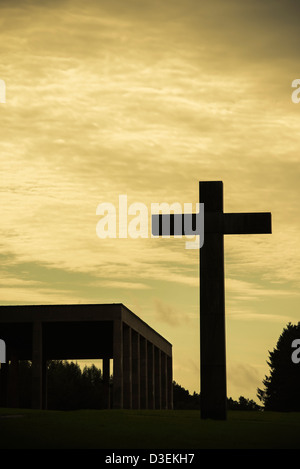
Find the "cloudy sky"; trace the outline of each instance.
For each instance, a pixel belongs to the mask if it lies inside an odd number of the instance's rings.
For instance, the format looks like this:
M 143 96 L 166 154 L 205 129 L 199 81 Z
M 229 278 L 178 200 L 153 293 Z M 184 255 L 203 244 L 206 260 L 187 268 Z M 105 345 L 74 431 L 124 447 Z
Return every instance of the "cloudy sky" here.
M 294 1 L 182 0 L 71 0 L 0 0 L 0 78 L 6 82 L 6 103 L 0 104 L 1 236 L 1 265 L 0 304 L 57 303 L 123 303 L 173 343 L 175 381 L 191 391 L 199 392 L 199 251 L 185 249 L 185 240 L 141 238 L 135 239 L 100 239 L 96 233 L 98 204 L 108 202 L 118 207 L 119 195 L 127 195 L 128 203 L 141 202 L 149 208 L 155 202 L 198 203 L 198 181 L 222 180 L 224 184 L 224 207 L 227 212 L 272 211 L 273 235 L 229 236 L 225 239 L 227 367 L 229 396 L 237 398 L 241 395 L 256 400 L 256 390 L 269 370 L 266 361 L 285 325 L 300 321 L 299 177 L 300 125 L 300 105 L 292 101 L 292 80 L 300 78 L 298 41 L 300 4 Z

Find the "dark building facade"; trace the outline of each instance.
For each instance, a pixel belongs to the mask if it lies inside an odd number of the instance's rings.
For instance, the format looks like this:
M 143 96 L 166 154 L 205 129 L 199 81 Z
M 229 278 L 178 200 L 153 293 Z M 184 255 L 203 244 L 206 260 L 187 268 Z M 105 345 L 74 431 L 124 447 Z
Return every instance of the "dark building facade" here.
M 0 378 L 0 407 L 18 407 L 18 364 L 20 360 L 28 360 L 32 362 L 32 409 L 47 409 L 47 360 L 103 359 L 103 376 L 107 407 L 117 409 L 173 409 L 172 376 L 172 345 L 158 333 L 122 304 L 81 304 L 79 305 L 40 305 L 0 306 L 0 337 L 6 344 L 6 363 L 1 363 Z M 109 378 L 113 374 L 113 387 L 110 393 Z

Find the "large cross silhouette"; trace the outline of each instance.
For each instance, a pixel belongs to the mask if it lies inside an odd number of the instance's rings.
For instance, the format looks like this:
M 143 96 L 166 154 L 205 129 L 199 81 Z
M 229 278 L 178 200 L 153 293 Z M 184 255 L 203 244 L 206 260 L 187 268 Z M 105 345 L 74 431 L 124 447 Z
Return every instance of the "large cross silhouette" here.
M 271 213 L 223 213 L 223 181 L 217 181 L 213 182 L 199 182 L 199 189 L 200 212 L 204 203 L 204 242 L 200 250 L 200 364 L 201 386 L 201 418 L 208 418 L 222 420 L 226 420 L 227 415 L 226 347 L 225 332 L 225 297 L 224 274 L 224 234 L 254 234 L 271 233 Z M 185 229 L 185 221 L 190 220 L 186 225 L 190 227 L 191 217 L 193 222 L 193 227 L 197 226 L 197 216 L 201 219 L 200 214 L 165 215 L 161 214 L 152 214 L 152 236 L 171 235 L 181 235 L 196 234 L 189 228 Z

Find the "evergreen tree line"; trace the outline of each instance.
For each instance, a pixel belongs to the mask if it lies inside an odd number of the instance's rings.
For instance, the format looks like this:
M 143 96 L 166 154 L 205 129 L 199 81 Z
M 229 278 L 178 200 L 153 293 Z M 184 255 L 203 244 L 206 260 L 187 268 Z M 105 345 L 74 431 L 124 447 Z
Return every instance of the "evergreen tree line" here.
M 173 399 L 174 409 L 181 410 L 185 409 L 188 410 L 196 409 L 200 410 L 200 404 L 201 394 L 195 393 L 195 392 L 191 395 L 188 390 L 185 389 L 181 386 L 175 382 L 173 382 Z M 247 399 L 242 396 L 241 395 L 237 401 L 232 399 L 231 397 L 227 399 L 227 410 L 259 410 L 260 406 L 253 401 L 254 400 Z
M 83 371 L 77 363 L 65 361 L 55 360 L 47 363 L 47 408 L 53 410 L 99 409 L 105 408 L 105 400 L 102 371 L 93 364 L 90 367 L 84 366 Z M 173 380 L 173 401 L 174 409 L 179 410 L 189 410 L 196 409 L 200 410 L 200 394 L 195 392 L 192 394 Z M 20 408 L 28 408 L 31 406 L 31 362 L 22 360 L 19 364 Z M 257 410 L 259 407 L 252 401 L 241 396 L 237 402 L 231 398 L 227 401 L 229 410 Z M 112 391 L 112 376 L 109 383 Z
M 77 363 L 57 360 L 47 362 L 47 408 L 53 410 L 99 409 L 105 408 L 105 400 L 102 371 L 93 364 L 89 367 L 85 366 L 83 371 Z M 21 408 L 31 408 L 31 362 L 22 360 L 19 364 L 19 404 Z
M 263 381 L 264 389 L 257 388 L 257 395 L 263 406 L 264 410 L 271 411 L 293 412 L 300 411 L 300 321 L 297 325 L 287 324 L 279 338 L 276 346 L 273 350 L 268 352 L 269 356 L 267 363 L 270 368 L 270 373 Z
M 268 358 L 267 363 L 270 369 L 268 377 L 267 374 L 262 383 L 264 387 L 257 389 L 257 396 L 261 404 L 260 406 L 252 400 L 247 399 L 242 396 L 236 402 L 231 398 L 227 399 L 227 406 L 228 410 L 257 410 L 287 412 L 300 412 L 300 321 L 296 324 L 289 323 L 284 327 L 275 347 L 272 351 L 268 351 Z M 188 403 L 193 409 L 193 405 L 198 408 L 200 404 L 200 395 L 188 396 L 188 392 L 175 383 L 174 394 L 174 406 L 179 405 L 180 408 Z

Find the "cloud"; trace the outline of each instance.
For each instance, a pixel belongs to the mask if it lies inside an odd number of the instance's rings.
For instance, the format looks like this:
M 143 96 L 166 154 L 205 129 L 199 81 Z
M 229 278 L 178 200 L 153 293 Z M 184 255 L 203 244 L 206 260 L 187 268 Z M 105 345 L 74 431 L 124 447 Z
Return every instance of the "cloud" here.
M 249 390 L 254 390 L 254 392 L 259 385 L 261 385 L 261 380 L 260 371 L 257 366 L 249 364 L 239 363 L 230 363 L 228 367 L 228 381 L 229 395 L 239 396 L 242 395 L 247 398 L 249 398 Z M 254 399 L 257 400 L 254 395 Z
M 121 279 L 118 281 L 113 281 L 115 280 L 107 281 L 101 281 L 101 287 L 106 287 L 120 289 L 129 289 L 138 290 L 142 289 L 142 290 L 146 289 L 150 289 L 150 286 L 142 283 L 134 282 L 126 282 Z
M 226 286 L 226 290 L 229 292 L 234 293 L 234 298 L 239 299 L 245 299 L 258 298 L 264 296 L 280 297 L 281 296 L 293 296 L 291 295 L 299 296 L 299 290 L 293 290 L 289 289 L 287 290 L 278 288 L 278 285 L 273 288 L 264 288 L 263 286 L 253 282 L 245 281 L 239 279 L 229 278 L 225 279 Z
M 7 304 L 21 305 L 22 304 L 75 304 L 80 302 L 80 298 L 75 298 L 74 293 L 67 290 L 61 290 L 59 291 L 55 288 L 42 288 L 34 286 L 33 288 L 28 288 L 28 286 L 20 287 L 16 285 L 15 287 L 0 286 L 0 301 L 2 305 Z
M 157 298 L 154 298 L 155 312 L 157 320 L 161 321 L 171 326 L 179 326 L 183 321 L 185 324 L 188 319 L 187 315 L 181 311 L 179 312 L 176 308 L 165 302 Z
M 229 319 L 237 320 L 242 321 L 253 321 L 278 323 L 282 324 L 283 323 L 287 323 L 291 320 L 291 316 L 286 315 L 272 314 L 268 313 L 264 314 L 255 312 L 255 310 L 251 311 L 248 309 L 244 310 L 241 308 L 238 310 L 230 309 L 228 315 Z

